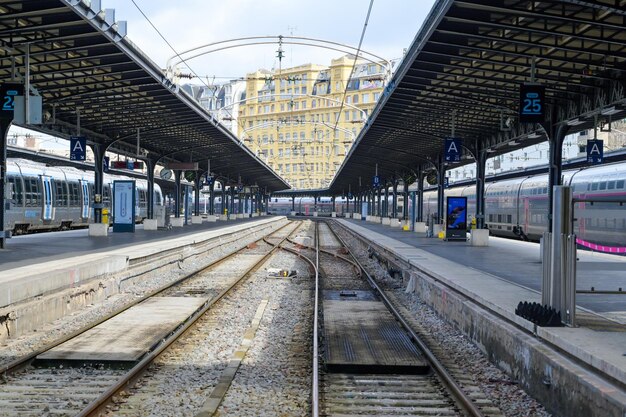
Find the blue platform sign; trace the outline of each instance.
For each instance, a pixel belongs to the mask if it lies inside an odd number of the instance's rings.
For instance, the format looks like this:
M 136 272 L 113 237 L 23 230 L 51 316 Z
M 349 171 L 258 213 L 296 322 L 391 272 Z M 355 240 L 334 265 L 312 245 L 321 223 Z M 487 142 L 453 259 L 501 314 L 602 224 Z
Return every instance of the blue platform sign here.
M 72 136 L 70 139 L 70 160 L 82 161 L 86 160 L 86 137 L 80 137 Z
M 376 175 L 373 178 L 373 186 L 375 187 L 379 187 L 381 182 L 380 180 L 380 176 Z
M 603 140 L 588 140 L 586 148 L 587 156 L 587 162 L 593 164 L 599 164 L 603 162 Z
M 449 186 L 449 177 L 444 177 L 444 181 L 443 185 L 446 190 Z
M 110 163 L 110 157 L 106 156 L 103 159 L 103 172 L 107 172 L 109 171 Z
M 205 178 L 205 185 L 210 186 L 213 184 L 214 180 L 215 179 L 211 176 L 208 176 L 208 174 Z
M 351 200 L 353 199 L 353 196 L 351 192 L 350 191 L 347 195 L 348 199 Z
M 244 186 L 242 184 L 238 184 L 237 187 L 236 191 L 239 193 L 242 193 L 244 189 Z
M 539 123 L 543 123 L 545 119 L 545 86 L 539 84 L 527 83 L 520 86 L 519 118 L 520 122 Z
M 445 138 L 445 162 L 459 162 L 461 158 L 461 139 L 457 138 Z
M 13 119 L 14 106 L 15 102 L 15 97 L 19 96 L 24 94 L 24 89 L 23 84 L 17 83 L 4 83 L 0 85 L 0 116 L 6 119 Z

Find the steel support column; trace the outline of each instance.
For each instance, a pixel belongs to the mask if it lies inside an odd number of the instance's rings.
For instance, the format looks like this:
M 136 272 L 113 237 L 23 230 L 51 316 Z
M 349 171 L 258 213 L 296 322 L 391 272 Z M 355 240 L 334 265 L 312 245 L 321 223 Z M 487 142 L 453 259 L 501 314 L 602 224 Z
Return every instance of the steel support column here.
M 408 220 L 408 212 L 409 192 L 409 185 L 408 180 L 405 179 L 404 182 L 403 192 L 404 196 L 403 213 L 403 220 Z
M 147 199 L 147 219 L 154 219 L 154 206 L 155 202 L 154 181 L 154 172 L 155 164 L 152 159 L 146 159 L 147 179 L 147 188 L 148 192 Z
M 553 188 L 558 185 L 562 185 L 562 151 L 563 143 L 569 129 L 568 125 L 563 123 L 559 125 L 550 132 L 549 145 L 550 160 L 548 186 L 548 231 L 552 233 L 553 201 Z
M 438 173 L 437 198 L 437 221 L 439 224 L 443 223 L 444 215 L 444 192 L 445 170 L 445 166 L 443 160 L 443 156 L 440 156 L 439 162 Z
M 392 218 L 396 219 L 397 217 L 397 193 L 398 181 L 394 179 L 393 184 L 392 193 Z
M 423 210 L 424 206 L 423 195 L 423 190 L 424 174 L 420 167 L 417 178 L 417 197 L 416 210 L 417 214 L 416 221 L 419 222 L 423 222 Z
M 388 201 L 389 193 L 387 184 L 385 184 L 384 189 L 384 200 L 382 203 L 382 211 L 381 216 L 384 217 L 389 217 L 389 203 Z
M 293 196 L 292 199 L 292 207 L 291 211 L 295 211 L 295 196 Z
M 92 149 L 94 156 L 94 194 L 99 194 L 103 200 L 103 191 L 104 175 L 103 171 L 104 157 L 104 146 L 100 144 L 93 144 Z M 102 215 L 103 201 L 97 204 L 93 200 L 89 202 L 91 203 L 94 211 L 94 223 L 102 223 Z
M 194 197 L 194 215 L 199 217 L 200 213 L 200 196 L 201 178 L 196 172 L 196 177 L 194 180 L 194 186 L 195 190 Z
M 215 181 L 213 180 L 210 185 L 209 188 L 210 192 L 209 197 L 210 195 L 209 206 L 209 214 L 211 215 L 215 215 L 215 206 L 214 208 L 215 200 L 215 188 L 214 190 L 215 185 Z
M 486 223 L 485 214 L 485 180 L 486 168 L 487 152 L 485 150 L 478 152 L 478 157 L 476 161 L 476 213 L 475 211 L 476 219 L 476 229 L 483 229 Z
M 175 211 L 174 215 L 175 219 L 180 217 L 181 205 L 181 176 L 182 172 L 180 170 L 176 170 L 174 171 L 175 179 Z
M 8 231 L 5 230 L 5 212 L 7 204 L 11 205 L 11 201 L 5 201 L 6 177 L 7 168 L 6 170 L 7 156 L 7 135 L 11 122 L 6 118 L 0 118 L 0 197 L 2 202 L 2 206 L 0 209 L 0 249 L 4 249 L 6 246 L 6 239 Z

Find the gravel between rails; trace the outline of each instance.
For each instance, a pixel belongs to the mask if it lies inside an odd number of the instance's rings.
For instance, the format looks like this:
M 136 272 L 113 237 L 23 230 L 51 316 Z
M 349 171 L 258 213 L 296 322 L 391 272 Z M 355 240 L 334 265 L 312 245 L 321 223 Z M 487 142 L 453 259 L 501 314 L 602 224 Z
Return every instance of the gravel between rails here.
M 6 364 L 15 359 L 42 348 L 53 341 L 96 321 L 100 318 L 130 303 L 135 299 L 175 281 L 186 275 L 203 267 L 231 252 L 237 247 L 241 246 L 242 241 L 222 244 L 208 251 L 204 257 L 195 257 L 185 260 L 177 269 L 166 272 L 148 273 L 140 279 L 136 279 L 124 291 L 108 297 L 104 302 L 84 308 L 44 326 L 29 334 L 13 339 L 6 340 L 0 344 L 0 365 Z M 244 239 L 243 243 L 256 240 L 251 235 L 249 239 Z
M 409 294 L 405 293 L 401 280 L 391 278 L 383 267 L 376 261 L 368 257 L 367 247 L 352 235 L 338 227 L 334 229 L 341 238 L 350 245 L 350 248 L 368 271 L 379 283 L 383 289 L 392 292 L 413 315 L 428 331 L 433 338 L 439 342 L 439 347 L 445 351 L 447 357 L 455 358 L 457 363 L 490 398 L 493 403 L 508 417 L 550 417 L 551 415 L 543 406 L 531 397 L 503 372 L 488 361 L 481 350 L 467 337 L 450 324 L 441 318 L 425 303 L 415 294 Z
M 223 416 L 302 416 L 310 414 L 311 371 L 312 303 L 314 284 L 306 263 L 292 254 L 279 251 L 267 261 L 261 269 L 210 310 L 187 335 L 175 343 L 173 347 L 159 357 L 137 384 L 119 397 L 106 416 L 194 416 L 212 390 L 239 345 L 261 301 L 269 300 L 258 331 L 216 415 Z M 296 270 L 298 274 L 295 278 L 269 278 L 267 268 Z

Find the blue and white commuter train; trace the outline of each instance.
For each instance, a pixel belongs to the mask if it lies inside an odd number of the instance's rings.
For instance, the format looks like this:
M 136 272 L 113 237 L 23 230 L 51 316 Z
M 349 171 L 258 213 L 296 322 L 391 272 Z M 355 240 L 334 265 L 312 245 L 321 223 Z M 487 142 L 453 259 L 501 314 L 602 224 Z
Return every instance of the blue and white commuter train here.
M 5 203 L 5 230 L 12 230 L 13 234 L 22 234 L 36 231 L 63 230 L 74 228 L 87 227 L 93 219 L 94 173 L 90 171 L 84 171 L 71 167 L 49 167 L 43 164 L 23 159 L 7 159 Z M 147 217 L 147 180 L 104 174 L 103 201 L 105 207 L 111 209 L 111 188 L 114 180 L 127 180 L 132 179 L 136 181 L 136 222 L 140 222 Z M 155 183 L 154 194 L 155 206 L 164 205 L 160 187 Z

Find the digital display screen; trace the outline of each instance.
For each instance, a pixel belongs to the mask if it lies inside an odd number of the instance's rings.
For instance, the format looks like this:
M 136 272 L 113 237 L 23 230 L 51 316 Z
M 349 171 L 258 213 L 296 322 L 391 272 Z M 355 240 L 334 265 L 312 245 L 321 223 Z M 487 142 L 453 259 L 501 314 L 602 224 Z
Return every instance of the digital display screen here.
M 466 231 L 467 227 L 467 197 L 447 197 L 447 210 L 446 225 L 447 229 L 458 230 Z

